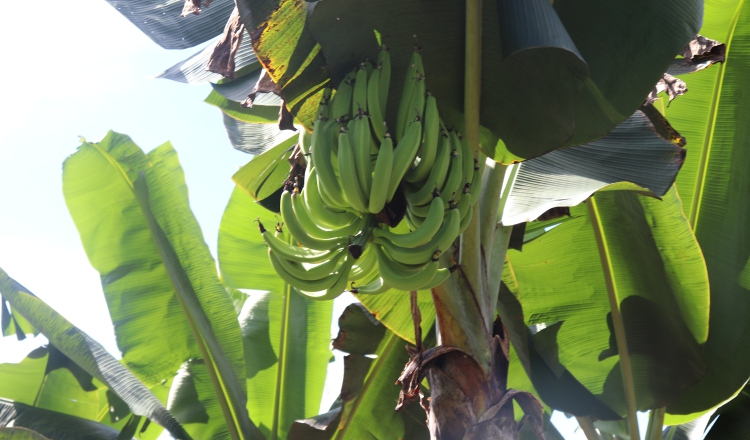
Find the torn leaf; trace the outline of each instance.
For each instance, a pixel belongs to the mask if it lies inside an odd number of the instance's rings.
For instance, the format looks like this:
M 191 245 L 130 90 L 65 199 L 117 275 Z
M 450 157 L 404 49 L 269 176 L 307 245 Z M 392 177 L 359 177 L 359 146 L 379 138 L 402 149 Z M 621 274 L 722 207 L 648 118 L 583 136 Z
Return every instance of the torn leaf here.
M 664 73 L 661 79 L 657 83 L 654 88 L 647 97 L 643 105 L 652 105 L 658 98 L 658 94 L 662 92 L 666 92 L 669 98 L 669 103 L 678 96 L 682 95 L 687 92 L 687 86 L 685 82 L 673 76 L 668 73 Z
M 226 24 L 223 34 L 219 39 L 210 55 L 206 69 L 212 72 L 220 74 L 226 78 L 235 79 L 236 77 L 235 57 L 239 50 L 241 45 L 245 27 L 241 20 L 237 7 L 235 7 Z
M 191 15 L 199 15 L 201 12 L 201 6 L 208 8 L 212 0 L 204 0 L 203 5 L 201 5 L 201 0 L 185 0 L 185 4 L 182 11 L 181 16 L 184 17 Z
M 252 108 L 255 99 L 258 94 L 269 93 L 273 93 L 280 97 L 281 95 L 280 90 L 266 70 L 264 69 L 261 73 L 254 88 L 241 105 L 247 108 Z
M 709 39 L 698 34 L 680 53 L 683 58 L 675 59 L 666 72 L 672 75 L 677 75 L 697 72 L 711 66 L 716 63 L 722 63 L 725 61 L 726 49 L 726 45 L 715 40 Z

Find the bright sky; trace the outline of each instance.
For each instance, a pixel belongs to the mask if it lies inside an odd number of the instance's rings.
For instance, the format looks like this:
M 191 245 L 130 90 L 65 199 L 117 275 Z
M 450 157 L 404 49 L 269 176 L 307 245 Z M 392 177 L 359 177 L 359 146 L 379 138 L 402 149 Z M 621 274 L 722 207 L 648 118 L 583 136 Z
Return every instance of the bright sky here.
M 75 151 L 80 135 L 91 141 L 99 141 L 109 129 L 130 135 L 146 152 L 168 140 L 175 146 L 186 174 L 192 208 L 202 227 L 206 241 L 215 255 L 218 229 L 222 213 L 233 187 L 230 176 L 251 157 L 234 150 L 227 139 L 219 110 L 201 102 L 210 91 L 209 85 L 191 86 L 154 78 L 161 71 L 197 52 L 200 47 L 181 51 L 167 51 L 156 45 L 103 0 L 81 0 L 73 2 L 42 0 L 33 3 L 36 13 L 29 17 L 29 2 L 6 2 L 0 17 L 0 38 L 4 60 L 0 75 L 0 193 L 0 267 L 114 354 L 118 353 L 98 274 L 89 264 L 62 196 L 61 167 L 64 159 Z M 20 344 L 11 338 L 0 338 L 0 362 L 18 362 L 44 338 Z M 571 427 L 575 425 L 556 413 L 555 422 L 566 426 L 565 434 L 568 439 L 585 438 L 581 432 L 574 433 Z M 339 379 L 327 391 L 322 407 L 327 409 L 338 393 Z M 350 300 L 344 297 L 334 308 L 334 321 Z M 331 377 L 340 378 L 340 365 L 335 365 Z

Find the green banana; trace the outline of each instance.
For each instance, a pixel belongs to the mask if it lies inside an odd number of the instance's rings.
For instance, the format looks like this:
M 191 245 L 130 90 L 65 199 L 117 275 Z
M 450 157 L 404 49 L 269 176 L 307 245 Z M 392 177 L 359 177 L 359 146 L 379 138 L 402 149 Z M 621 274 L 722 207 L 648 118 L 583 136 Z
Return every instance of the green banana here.
M 305 228 L 300 222 L 293 209 L 291 192 L 285 191 L 281 194 L 280 205 L 282 218 L 289 232 L 292 236 L 300 245 L 311 249 L 322 250 L 331 249 L 349 244 L 349 237 L 321 238 L 316 238 L 309 234 Z
M 439 145 L 440 131 L 440 120 L 435 97 L 428 93 L 424 115 L 424 128 L 423 139 L 419 153 L 420 160 L 416 167 L 406 175 L 407 182 L 419 182 L 429 175 L 435 161 Z
M 438 270 L 439 260 L 436 258 L 432 260 L 421 270 L 411 272 L 402 265 L 398 261 L 392 260 L 380 249 L 377 250 L 379 272 L 385 283 L 390 285 L 397 289 L 405 291 L 418 290 L 432 281 Z
M 313 167 L 308 169 L 306 176 L 307 182 L 302 192 L 308 210 L 313 220 L 319 223 L 324 227 L 330 229 L 335 229 L 342 228 L 356 219 L 356 215 L 347 211 L 334 211 L 327 207 L 323 201 L 320 194 L 318 184 L 317 168 Z
M 395 133 L 397 142 L 400 142 L 406 131 L 408 125 L 414 118 L 410 105 L 415 88 L 417 75 L 417 66 L 421 64 L 421 56 L 416 49 L 412 54 L 409 66 L 406 73 L 406 76 L 397 115 L 397 123 Z
M 351 288 L 349 291 L 355 294 L 365 294 L 372 295 L 382 293 L 392 288 L 384 281 L 382 277 L 378 276 L 372 281 L 366 284 L 362 285 L 355 285 L 353 282 Z
M 447 177 L 442 188 L 440 190 L 441 197 L 447 204 L 451 200 L 453 200 L 457 192 L 461 191 L 462 187 L 463 173 L 463 159 L 462 155 L 454 143 L 454 148 L 451 153 L 451 157 L 450 166 Z
M 351 71 L 340 83 L 336 94 L 333 96 L 330 115 L 332 120 L 340 119 L 347 120 L 351 118 L 351 107 L 355 75 Z
M 429 290 L 438 286 L 447 280 L 452 272 L 452 268 L 441 268 L 443 269 L 438 269 L 432 280 L 425 285 L 420 288 L 420 290 Z
M 475 159 L 474 174 L 473 174 L 471 194 L 471 204 L 474 205 L 479 197 L 482 187 L 482 179 L 484 171 L 486 164 L 486 157 L 480 150 L 478 153 L 478 159 Z
M 293 212 L 297 220 L 308 234 L 314 238 L 319 239 L 332 239 L 342 237 L 346 237 L 357 234 L 361 226 L 362 222 L 360 218 L 356 218 L 349 223 L 334 229 L 324 229 L 319 226 L 308 209 L 302 194 L 297 193 L 291 195 Z
M 392 140 L 389 133 L 386 134 L 382 141 L 377 157 L 374 169 L 368 207 L 369 212 L 376 214 L 382 211 L 386 203 L 390 201 L 389 197 L 389 188 L 391 180 L 391 175 L 393 167 L 394 154 Z
M 379 107 L 383 115 L 386 115 L 387 102 L 390 83 L 391 71 L 391 63 L 389 51 L 386 45 L 383 44 L 379 53 L 377 60 L 380 72 L 379 77 L 379 85 L 378 89 L 379 93 Z M 377 137 L 381 138 L 382 136 Z
M 348 274 L 351 268 L 353 260 L 348 256 L 347 256 L 339 269 L 334 275 L 338 275 L 336 282 L 330 287 L 324 291 L 313 291 L 302 289 L 297 289 L 300 293 L 310 299 L 323 301 L 335 299 L 345 291 L 348 280 Z
M 472 149 L 465 140 L 461 137 L 459 133 L 454 131 L 452 135 L 454 142 L 461 146 L 462 150 L 463 164 L 462 176 L 463 175 L 462 183 L 471 185 L 473 177 L 475 161 L 474 160 L 475 155 Z
M 367 81 L 368 73 L 364 63 L 361 63 L 356 74 L 351 105 L 351 112 L 352 118 L 367 109 Z
M 282 258 L 275 254 L 278 262 L 288 273 L 301 280 L 308 281 L 315 281 L 323 278 L 333 273 L 339 264 L 339 261 L 346 256 L 346 251 L 343 250 L 335 254 L 334 254 L 332 258 L 324 262 L 314 266 L 308 267 L 303 266 L 303 263 L 299 263 Z
M 345 268 L 348 275 L 348 270 L 346 266 L 351 266 L 351 260 L 346 255 L 344 261 L 336 272 L 329 273 L 319 279 L 311 280 L 300 279 L 288 271 L 281 263 L 278 256 L 270 249 L 268 255 L 272 265 L 277 274 L 287 283 L 296 288 L 314 292 L 321 291 L 331 288 L 338 282 L 341 275 Z
M 370 152 L 372 143 L 371 137 L 369 117 L 365 113 L 361 113 L 350 125 L 354 124 L 356 128 L 354 132 L 354 136 L 349 138 L 352 145 L 355 159 L 355 163 L 357 170 L 357 177 L 361 187 L 366 195 L 370 193 L 372 185 L 372 169 Z
M 341 176 L 341 183 L 344 193 L 354 209 L 362 213 L 367 212 L 368 201 L 358 180 L 354 156 L 347 132 L 343 131 L 339 134 L 339 150 L 338 154 L 339 168 Z
M 442 187 L 445 181 L 451 160 L 451 155 L 452 149 L 447 132 L 440 136 L 440 143 L 438 147 L 438 152 L 427 179 L 416 191 L 412 191 L 414 185 L 407 185 L 406 198 L 410 206 L 423 205 L 429 202 L 433 195 L 434 190 Z
M 336 208 L 343 208 L 349 206 L 340 184 L 336 177 L 332 162 L 333 137 L 330 131 L 331 124 L 319 119 L 314 122 L 314 127 L 311 142 L 312 165 L 318 169 L 318 182 L 320 186 L 321 192 L 328 200 L 324 199 L 329 206 Z
M 357 281 L 366 279 L 377 272 L 377 258 L 375 254 L 374 246 L 368 245 L 363 253 L 356 261 L 349 276 L 349 281 Z
M 302 128 L 299 133 L 298 142 L 299 147 L 303 155 L 307 156 L 310 152 L 311 139 L 311 135 L 306 129 Z
M 382 67 L 379 67 L 373 71 L 368 80 L 367 95 L 367 109 L 370 116 L 370 121 L 374 134 L 377 139 L 382 139 L 386 132 L 385 115 L 384 110 L 381 106 L 379 97 L 380 93 L 380 76 L 382 71 Z
M 391 173 L 391 179 L 389 183 L 388 195 L 387 200 L 391 200 L 394 196 L 395 192 L 409 167 L 413 164 L 415 156 L 420 145 L 422 128 L 420 121 L 415 121 L 409 128 L 397 145 L 394 151 L 393 169 Z
M 330 119 L 330 115 L 331 105 L 330 107 L 332 91 L 331 87 L 325 87 L 317 112 L 317 118 L 326 120 Z
M 258 221 L 260 230 L 265 241 L 269 249 L 275 252 L 283 258 L 297 262 L 312 263 L 319 263 L 328 260 L 336 253 L 342 251 L 343 246 L 335 247 L 324 251 L 316 250 L 295 246 L 286 242 L 277 237 L 270 231 L 265 229 L 260 221 Z
M 373 233 L 375 238 L 382 237 L 390 241 L 395 245 L 405 248 L 413 248 L 429 242 L 439 230 L 443 222 L 445 208 L 445 204 L 440 197 L 435 197 L 432 202 L 428 213 L 420 227 L 409 233 L 403 234 L 397 234 L 382 228 L 374 228 Z
M 401 263 L 408 264 L 418 262 L 424 262 L 447 250 L 455 240 L 459 234 L 458 232 L 461 220 L 459 211 L 455 209 L 450 209 L 446 215 L 440 228 L 430 240 L 429 242 L 416 247 L 401 247 L 384 238 L 375 238 L 373 242 L 381 246 L 388 252 L 393 259 Z
M 417 71 L 417 75 L 415 81 L 414 90 L 412 93 L 411 100 L 409 104 L 409 111 L 408 115 L 412 118 L 422 120 L 424 119 L 424 115 L 426 98 L 426 84 L 425 77 L 421 71 Z M 407 127 L 411 122 L 407 119 Z

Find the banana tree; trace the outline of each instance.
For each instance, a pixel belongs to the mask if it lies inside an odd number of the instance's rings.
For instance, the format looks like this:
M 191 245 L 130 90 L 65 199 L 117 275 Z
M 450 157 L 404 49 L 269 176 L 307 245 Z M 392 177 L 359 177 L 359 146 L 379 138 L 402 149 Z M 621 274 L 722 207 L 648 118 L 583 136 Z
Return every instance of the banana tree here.
M 709 69 L 716 76 L 691 106 L 683 96 L 662 112 L 685 123 L 674 126 L 689 139 L 704 139 L 698 169 L 671 187 L 684 159 L 684 138 L 644 99 L 658 81 L 670 93 L 678 83 L 666 81 L 664 71 L 692 66 L 690 52 L 675 61 L 675 55 L 699 32 L 702 2 L 645 2 L 602 5 L 593 1 L 391 2 L 325 0 L 311 4 L 296 0 L 276 2 L 238 0 L 233 15 L 225 2 L 214 2 L 218 12 L 177 20 L 139 20 L 147 8 L 127 14 L 162 45 L 173 32 L 196 44 L 217 34 L 216 16 L 230 19 L 213 52 L 205 50 L 162 76 L 183 81 L 216 81 L 207 102 L 221 108 L 234 146 L 260 155 L 234 176 L 237 187 L 222 221 L 219 248 L 222 288 L 186 204 L 184 182 L 168 146 L 145 155 L 115 135 L 98 145 L 85 145 L 66 165 L 66 197 L 93 265 L 100 271 L 125 363 L 147 387 L 172 379 L 176 404 L 167 406 L 193 436 L 357 438 L 367 432 L 378 438 L 509 438 L 554 435 L 541 410 L 559 409 L 577 415 L 585 433 L 638 437 L 635 410 L 655 409 L 648 438 L 658 437 L 666 407 L 668 423 L 686 422 L 732 396 L 747 376 L 746 362 L 731 363 L 731 375 L 724 374 L 730 338 L 709 334 L 709 278 L 712 303 L 728 304 L 710 316 L 734 316 L 729 292 L 743 292 L 735 284 L 717 289 L 713 281 L 743 279 L 744 240 L 716 233 L 722 226 L 699 227 L 698 219 L 726 219 L 702 197 L 728 187 L 740 199 L 742 185 L 719 177 L 741 175 L 721 166 L 742 166 L 744 162 L 711 160 L 724 144 L 743 140 L 741 128 L 725 140 L 716 126 L 738 123 L 737 111 L 718 106 L 742 91 L 742 65 Z M 460 130 L 473 153 L 488 158 L 470 224 L 442 258 L 460 263 L 441 286 L 409 294 L 395 290 L 356 297 L 389 332 L 376 348 L 349 355 L 377 353 L 376 363 L 352 356 L 339 407 L 313 418 L 322 388 L 330 303 L 310 301 L 274 274 L 261 236 L 249 226 L 252 219 L 280 212 L 282 188 L 296 140 L 274 126 L 290 113 L 302 129 L 299 145 L 304 145 L 328 86 L 337 86 L 362 59 L 377 60 L 379 43 L 390 46 L 394 80 L 387 97 L 396 102 L 405 88 L 397 79 L 407 77 L 415 34 L 421 47 L 425 73 L 445 124 Z M 708 5 L 705 34 L 730 42 L 728 56 L 745 54 L 741 39 L 744 8 L 740 1 L 728 21 L 722 4 Z M 384 430 L 360 411 L 396 398 L 397 388 L 379 387 L 385 371 L 396 373 L 405 364 L 399 408 L 424 425 L 405 419 Z M 15 305 L 5 329 L 23 335 L 31 318 Z M 225 58 L 228 49 L 231 69 L 218 69 L 226 79 L 201 73 L 195 67 Z M 263 76 L 273 79 L 274 93 L 257 100 Z M 142 341 L 142 327 L 159 336 L 168 327 L 170 340 Z M 398 125 L 398 108 L 391 104 L 383 117 L 390 127 Z M 578 205 L 565 218 L 556 218 L 547 209 Z M 744 205 L 733 198 L 724 204 L 739 219 Z M 269 291 L 245 300 L 236 288 Z M 694 133 L 696 122 L 709 118 L 709 129 Z M 399 336 L 417 348 L 398 352 Z M 738 247 L 733 255 L 721 253 L 728 240 Z M 421 336 L 436 328 L 435 347 Z M 198 12 L 202 2 L 190 0 L 186 12 Z M 92 177 L 91 169 L 111 169 L 116 172 Z M 601 422 L 628 417 L 625 427 Z M 242 305 L 237 325 L 231 299 Z M 305 163 L 295 154 L 291 171 Z M 140 0 L 155 11 L 160 1 Z M 726 324 L 719 334 L 731 334 L 737 329 Z M 527 415 L 514 414 L 513 399 Z M 378 406 L 378 414 L 402 420 Z M 414 413 L 420 400 L 428 414 Z M 527 393 L 538 394 L 545 407 Z M 518 226 L 541 215 L 542 220 Z

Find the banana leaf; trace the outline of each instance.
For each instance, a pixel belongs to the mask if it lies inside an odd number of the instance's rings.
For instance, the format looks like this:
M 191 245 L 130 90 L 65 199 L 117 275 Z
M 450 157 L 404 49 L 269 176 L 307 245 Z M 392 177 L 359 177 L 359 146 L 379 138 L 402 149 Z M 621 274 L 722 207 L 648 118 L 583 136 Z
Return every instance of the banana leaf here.
M 34 431 L 25 428 L 19 427 L 13 427 L 9 428 L 5 427 L 0 427 L 0 439 L 5 440 L 49 440 L 48 438 Z
M 504 286 L 513 295 L 503 295 L 515 307 L 500 306 L 501 315 L 521 360 L 541 398 L 550 406 L 580 416 L 592 415 L 604 420 L 625 414 L 625 393 L 607 291 L 614 295 L 623 317 L 638 410 L 662 407 L 678 399 L 681 393 L 705 374 L 706 368 L 701 355 L 701 346 L 708 337 L 708 280 L 701 252 L 685 218 L 675 190 L 667 193 L 662 201 L 623 191 L 598 193 L 586 206 L 571 208 L 572 218 L 525 245 L 522 252 L 509 250 L 503 277 Z M 600 239 L 595 236 L 595 230 L 600 231 Z M 529 324 L 536 333 L 530 335 Z
M 665 111 L 670 121 L 688 140 L 688 159 L 677 179 L 677 186 L 689 224 L 693 227 L 706 261 L 711 288 L 710 335 L 704 347 L 704 359 L 708 366 L 707 374 L 667 410 L 666 423 L 684 423 L 729 399 L 744 386 L 750 373 L 750 323 L 746 318 L 750 305 L 750 286 L 747 267 L 750 256 L 750 237 L 747 233 L 747 218 L 750 213 L 750 201 L 747 196 L 750 184 L 747 168 L 750 163 L 750 114 L 743 98 L 750 90 L 750 5 L 740 1 L 709 1 L 706 5 L 702 35 L 725 43 L 727 47 L 726 62 L 694 74 L 681 77 L 687 84 L 689 92 L 674 101 Z
M 482 107 L 483 149 L 494 159 L 504 161 L 531 158 L 565 145 L 583 144 L 600 138 L 632 114 L 673 60 L 675 55 L 697 32 L 700 22 L 701 2 L 650 2 L 643 0 L 636 3 L 601 3 L 593 1 L 557 1 L 552 11 L 547 2 L 533 2 L 534 6 L 523 10 L 526 1 L 484 2 Z M 286 0 L 278 2 L 239 0 L 238 6 L 260 59 L 273 78 L 281 87 L 293 114 L 307 126 L 311 124 L 320 94 L 320 88 L 328 79 L 321 67 L 328 66 L 334 86 L 363 57 L 376 58 L 378 47 L 376 32 L 391 48 L 393 71 L 389 101 L 393 103 L 400 93 L 415 35 L 421 47 L 430 91 L 437 97 L 442 116 L 447 123 L 462 126 L 462 88 L 464 55 L 463 46 L 464 13 L 463 4 L 449 1 L 362 1 L 355 3 L 332 0 L 309 5 L 301 0 Z M 387 108 L 391 119 L 396 106 L 392 104 Z M 540 32 L 524 34 L 524 29 L 535 29 Z M 500 35 L 511 35 L 516 39 L 503 39 Z M 670 16 L 667 25 L 662 22 L 664 16 Z M 526 74 L 523 82 L 515 80 Z M 550 117 L 539 117 L 540 111 Z
M 184 2 L 171 0 L 105 0 L 153 41 L 165 49 L 186 49 L 207 41 L 221 33 L 234 7 L 234 3 L 230 0 L 215 0 L 210 2 L 210 7 L 202 7 L 199 15 L 181 16 L 183 9 Z
M 219 83 L 225 81 L 223 75 L 206 70 L 210 56 L 214 49 L 217 39 L 210 41 L 203 49 L 186 59 L 170 67 L 158 75 L 157 78 L 166 79 L 187 84 Z M 257 59 L 252 49 L 252 44 L 249 35 L 245 34 L 238 50 L 235 56 L 235 68 L 237 72 L 238 79 L 244 73 L 249 73 L 260 68 L 260 64 Z
M 537 158 L 513 165 L 506 172 L 512 177 L 506 181 L 506 186 L 510 186 L 510 190 L 504 202 L 500 204 L 501 224 L 512 225 L 533 220 L 551 208 L 575 206 L 600 189 L 629 189 L 651 194 L 656 197 L 662 196 L 670 189 L 685 158 L 685 150 L 680 146 L 666 140 L 656 133 L 653 125 L 643 113 L 638 111 L 603 138 L 589 144 L 554 151 Z
M 145 385 L 138 380 L 132 373 L 113 357 L 99 344 L 62 317 L 0 269 L 0 292 L 15 308 L 22 315 L 54 344 L 56 348 L 92 377 L 105 384 L 124 401 L 134 414 L 145 416 L 167 429 L 177 439 L 189 439 L 190 437 L 179 423 Z M 7 408 L 6 417 L 20 416 L 18 412 Z
M 225 285 L 238 289 L 251 289 L 239 317 L 246 357 L 245 374 L 248 393 L 248 408 L 266 438 L 285 438 L 294 421 L 314 416 L 318 413 L 331 353 L 328 347 L 330 340 L 330 327 L 333 303 L 329 301 L 313 301 L 305 298 L 283 282 L 271 267 L 264 242 L 253 220 L 257 218 L 269 225 L 274 224 L 274 214 L 255 202 L 246 192 L 236 186 L 221 221 L 218 246 L 219 268 Z
M 5 399 L 0 399 L 0 426 L 6 426 L 12 422 L 14 428 L 18 429 L 25 428 L 51 439 L 58 440 L 120 440 L 119 431 L 92 421 L 37 408 L 17 402 L 10 401 Z M 20 440 L 20 437 L 8 437 L 8 432 L 1 430 L 13 428 L 0 428 L 0 439 L 12 438 Z
M 426 415 L 416 402 L 397 413 L 394 408 L 400 389 L 393 384 L 410 357 L 404 348 L 404 341 L 385 328 L 359 304 L 351 304 L 346 308 L 339 320 L 340 331 L 334 342 L 334 347 L 350 354 L 345 357 L 341 393 L 332 410 L 313 419 L 297 421 L 293 427 L 294 436 L 290 435 L 289 440 L 315 439 L 351 439 L 374 438 L 386 440 L 411 439 L 429 439 L 429 432 L 425 423 Z M 376 356 L 373 360 L 368 354 Z
M 241 334 L 232 303 L 217 277 L 214 261 L 204 241 L 198 224 L 189 208 L 185 181 L 175 152 L 169 143 L 165 144 L 146 155 L 126 136 L 111 132 L 99 143 L 84 143 L 65 163 L 63 169 L 63 192 L 90 262 L 101 274 L 103 288 L 115 328 L 117 342 L 126 364 L 147 384 L 154 384 L 172 377 L 182 363 L 191 358 L 202 358 L 215 373 L 214 389 L 227 407 L 226 421 L 249 437 L 260 435 L 247 415 L 244 382 L 244 357 L 241 344 Z

